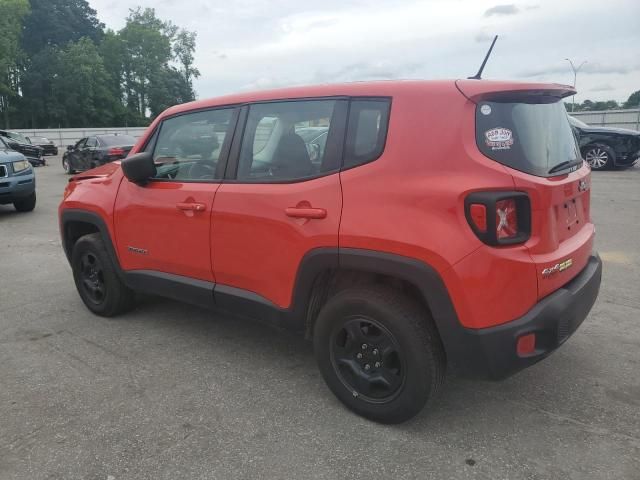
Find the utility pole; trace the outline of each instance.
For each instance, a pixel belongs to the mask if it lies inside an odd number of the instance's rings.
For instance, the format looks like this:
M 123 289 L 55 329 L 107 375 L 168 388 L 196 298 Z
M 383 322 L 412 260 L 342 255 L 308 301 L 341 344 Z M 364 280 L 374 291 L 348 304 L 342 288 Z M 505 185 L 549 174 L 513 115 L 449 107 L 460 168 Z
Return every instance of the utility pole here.
M 574 76 L 573 85 L 574 89 L 576 86 L 577 74 L 579 71 L 587 62 L 586 60 L 584 61 L 576 68 L 574 64 L 571 59 L 567 58 L 564 59 L 569 62 Z M 573 114 L 575 103 L 575 95 L 573 95 L 572 98 L 572 108 L 571 110 Z

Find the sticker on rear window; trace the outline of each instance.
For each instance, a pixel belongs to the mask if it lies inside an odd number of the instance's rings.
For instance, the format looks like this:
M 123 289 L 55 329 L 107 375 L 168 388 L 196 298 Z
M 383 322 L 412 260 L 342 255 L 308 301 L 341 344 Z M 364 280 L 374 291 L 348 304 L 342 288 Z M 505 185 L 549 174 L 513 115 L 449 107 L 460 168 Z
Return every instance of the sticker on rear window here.
M 488 115 L 490 114 L 492 110 L 490 106 L 486 104 L 485 104 L 481 106 L 480 110 L 483 115 Z
M 506 128 L 498 127 L 485 131 L 484 135 L 486 145 L 493 150 L 506 150 L 510 149 L 514 142 L 513 137 L 512 131 Z

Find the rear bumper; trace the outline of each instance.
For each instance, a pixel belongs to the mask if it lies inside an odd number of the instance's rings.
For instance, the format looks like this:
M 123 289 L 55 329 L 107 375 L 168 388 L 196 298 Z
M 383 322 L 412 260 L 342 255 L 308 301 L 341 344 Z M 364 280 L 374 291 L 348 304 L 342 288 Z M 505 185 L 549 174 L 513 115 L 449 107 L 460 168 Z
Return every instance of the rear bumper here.
M 462 329 L 456 336 L 459 343 L 455 349 L 455 357 L 450 359 L 454 369 L 465 376 L 490 379 L 502 379 L 538 362 L 550 354 L 562 344 L 574 333 L 584 320 L 594 304 L 598 294 L 601 281 L 602 262 L 596 253 L 590 257 L 586 266 L 574 279 L 537 303 L 532 309 L 523 316 L 515 320 L 499 326 L 481 329 Z M 535 332 L 536 340 L 534 353 L 520 357 L 515 350 L 518 337 Z

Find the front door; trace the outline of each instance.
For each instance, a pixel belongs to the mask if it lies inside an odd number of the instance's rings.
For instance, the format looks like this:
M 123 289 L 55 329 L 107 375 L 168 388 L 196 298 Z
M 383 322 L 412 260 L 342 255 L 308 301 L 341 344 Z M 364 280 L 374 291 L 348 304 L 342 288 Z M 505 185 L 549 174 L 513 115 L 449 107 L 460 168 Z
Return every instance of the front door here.
M 315 249 L 325 247 L 337 249 L 342 200 L 339 171 L 347 104 L 347 100 L 324 99 L 265 103 L 244 107 L 247 111 L 243 138 L 234 139 L 228 170 L 228 178 L 217 191 L 214 206 L 212 228 L 214 267 L 217 285 L 216 296 L 220 290 L 232 295 L 257 295 L 281 308 L 289 308 L 298 269 L 305 255 Z M 329 137 L 322 151 L 304 142 L 304 133 L 312 127 L 329 129 Z
M 219 187 L 223 169 L 218 168 L 218 162 L 224 162 L 231 137 L 233 108 L 226 108 L 195 112 L 168 118 L 160 124 L 144 151 L 152 152 L 157 166 L 157 175 L 145 185 L 138 185 L 124 179 L 118 193 L 115 208 L 115 227 L 119 260 L 124 271 L 143 270 L 166 273 L 213 282 L 214 278 L 211 263 L 211 250 L 210 227 L 212 207 L 216 193 Z

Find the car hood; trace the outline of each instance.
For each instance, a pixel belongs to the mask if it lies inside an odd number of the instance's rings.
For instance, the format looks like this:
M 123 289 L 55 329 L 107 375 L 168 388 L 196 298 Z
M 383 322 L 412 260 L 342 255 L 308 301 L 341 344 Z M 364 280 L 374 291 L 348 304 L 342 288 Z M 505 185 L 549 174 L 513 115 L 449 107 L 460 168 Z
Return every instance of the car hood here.
M 0 152 L 0 163 L 6 163 L 18 161 L 25 159 L 24 155 L 16 151 L 3 149 Z
M 114 174 L 120 167 L 120 162 L 110 162 L 89 170 L 77 175 L 72 176 L 69 181 L 77 181 L 91 179 L 107 178 Z

